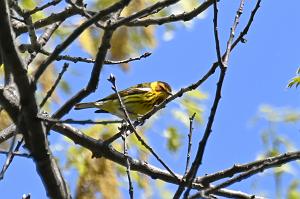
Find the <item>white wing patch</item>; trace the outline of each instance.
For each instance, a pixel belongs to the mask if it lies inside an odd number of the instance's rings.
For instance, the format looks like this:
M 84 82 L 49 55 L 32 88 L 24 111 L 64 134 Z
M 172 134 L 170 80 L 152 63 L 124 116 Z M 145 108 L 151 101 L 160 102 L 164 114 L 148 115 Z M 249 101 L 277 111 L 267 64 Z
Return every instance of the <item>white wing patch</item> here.
M 150 88 L 136 88 L 137 90 L 150 92 L 151 91 L 153 90 Z

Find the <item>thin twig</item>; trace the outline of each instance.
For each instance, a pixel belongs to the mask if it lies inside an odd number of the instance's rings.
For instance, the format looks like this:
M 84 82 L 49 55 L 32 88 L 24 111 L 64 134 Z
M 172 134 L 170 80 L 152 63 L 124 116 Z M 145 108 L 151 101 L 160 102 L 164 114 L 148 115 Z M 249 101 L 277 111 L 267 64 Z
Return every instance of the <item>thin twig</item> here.
M 225 198 L 229 198 L 244 199 L 267 199 L 264 197 L 258 196 L 254 194 L 247 194 L 243 192 L 239 191 L 224 189 L 220 189 L 222 190 L 226 190 L 223 195 L 223 192 L 219 190 L 217 194 L 215 195 L 221 196 Z M 204 196 L 204 191 L 202 190 L 188 197 L 188 199 L 198 199 Z M 215 186 L 211 186 L 209 187 L 213 187 Z
M 243 0 L 241 0 L 240 5 L 235 17 L 233 25 L 232 25 L 229 38 L 227 42 L 227 46 L 224 59 L 223 58 L 223 63 L 224 67 L 226 67 L 228 66 L 228 62 L 232 46 L 236 28 L 239 23 L 239 21 L 240 17 L 243 12 L 244 4 L 245 1 Z
M 188 146 L 187 157 L 186 162 L 185 175 L 186 175 L 188 171 L 189 165 L 191 154 L 192 139 L 193 127 L 193 123 L 196 113 L 195 113 L 189 118 L 190 124 L 189 122 L 189 127 L 188 142 Z
M 247 24 L 243 30 L 240 34 L 239 36 L 232 44 L 230 51 L 240 42 L 245 43 L 246 41 L 246 39 L 244 37 L 248 32 L 256 14 L 260 6 L 261 0 L 257 0 L 255 7 L 252 11 L 248 21 Z
M 29 154 L 27 153 L 22 153 L 13 151 L 12 154 L 15 156 L 29 158 L 33 157 Z M 0 149 L 0 154 L 4 154 L 7 155 L 11 152 L 1 149 Z
M 123 141 L 123 145 L 124 155 L 126 158 L 126 171 L 128 179 L 129 187 L 129 193 L 130 199 L 133 199 L 133 188 L 130 172 L 130 162 L 128 157 L 127 140 L 127 135 L 125 130 L 122 137 Z
M 172 176 L 173 176 L 179 181 L 181 181 L 179 177 L 178 179 L 178 176 L 169 168 L 157 154 L 144 140 L 137 132 L 138 131 L 134 130 L 134 133 L 139 142 L 141 142 L 142 145 L 149 150 L 160 163 L 170 172 Z
M 63 67 L 61 71 L 58 75 L 58 76 L 53 85 L 50 89 L 46 94 L 46 95 L 43 99 L 39 106 L 40 108 L 44 106 L 47 101 L 51 96 L 59 83 L 64 73 L 66 72 L 69 65 L 68 63 L 64 63 Z
M 88 19 L 92 18 L 92 15 L 94 15 L 88 12 L 90 11 L 87 11 L 86 7 L 83 3 L 83 2 L 78 1 L 74 2 L 71 1 L 73 0 L 67 0 L 65 1 L 73 7 L 80 11 L 80 14 Z M 99 28 L 103 29 L 103 30 L 105 29 L 105 25 L 98 21 L 97 20 L 94 24 Z
M 20 147 L 22 144 L 24 140 L 23 138 L 19 141 L 18 142 L 14 150 L 13 148 L 15 144 L 16 135 L 13 140 L 12 141 L 12 142 L 11 146 L 7 155 L 7 158 L 0 173 L 0 180 L 2 180 L 6 171 L 11 163 L 14 157 L 16 152 L 18 152 Z
M 128 177 L 129 187 L 129 194 L 131 199 L 133 199 L 133 188 L 130 173 L 130 164 L 131 164 L 128 157 L 127 145 L 126 141 L 127 133 L 127 129 L 124 129 L 122 136 L 122 137 L 124 144 L 124 155 L 126 158 L 126 172 Z M 122 109 L 125 116 L 126 122 L 127 122 L 132 125 L 130 126 L 135 130 L 133 126 L 129 115 L 125 106 L 117 89 L 115 78 L 112 73 L 108 79 L 112 84 L 112 88 L 113 90 L 116 94 L 118 98 L 119 103 Z
M 68 7 L 64 10 L 58 13 L 52 13 L 48 16 L 35 22 L 34 23 L 33 25 L 35 29 L 38 29 L 52 24 L 61 21 L 63 21 L 68 18 L 75 15 L 80 14 L 80 11 L 75 8 L 71 7 Z M 17 36 L 28 31 L 26 24 L 22 23 L 17 23 L 19 24 L 14 24 L 14 29 Z
M 91 63 L 95 63 L 95 60 L 90 58 L 80 57 L 76 57 L 68 55 L 60 55 L 55 59 L 58 61 L 63 60 L 70 61 L 75 63 L 80 62 Z M 128 63 L 133 61 L 140 60 L 143 58 L 145 58 L 151 55 L 150 51 L 145 53 L 137 57 L 134 57 L 123 60 L 118 61 L 106 60 L 105 59 L 104 64 L 110 65 L 114 65 Z M 41 49 L 40 52 L 41 53 L 50 57 L 51 53 L 46 51 L 47 50 Z
M 185 193 L 184 194 L 184 198 L 187 198 L 191 189 L 192 182 L 196 175 L 199 168 L 202 163 L 202 160 L 206 145 L 206 144 L 211 133 L 214 120 L 221 97 L 221 93 L 224 79 L 226 71 L 226 68 L 222 68 L 217 85 L 217 90 L 216 88 L 215 96 L 211 110 L 207 124 L 205 130 L 203 137 L 199 143 L 197 152 L 196 157 L 193 163 L 191 168 L 186 176 L 186 181 L 188 185 L 188 187 Z M 181 185 L 180 185 L 177 193 L 180 195 L 174 194 L 177 196 L 176 197 L 181 195 L 181 194 L 184 189 L 184 184 L 181 188 Z
M 41 48 L 47 44 L 45 43 L 47 43 L 54 32 L 62 23 L 64 21 L 59 21 L 46 28 L 46 29 L 43 34 L 39 37 L 37 41 Z M 27 66 L 33 61 L 36 56 L 37 56 L 38 52 L 32 52 L 34 53 L 30 53 L 29 57 L 27 57 L 25 62 Z M 19 47 L 22 48 L 22 45 Z M 27 49 L 22 49 L 25 50 Z
M 181 0 L 161 0 L 163 1 L 159 1 L 152 5 L 141 10 L 130 15 L 126 17 L 122 18 L 116 22 L 112 24 L 112 27 L 116 28 L 126 24 L 134 20 L 148 16 L 151 14 L 161 10 L 176 3 Z
M 221 52 L 219 39 L 218 28 L 218 11 L 217 0 L 214 0 L 214 5 L 213 3 L 214 11 L 214 16 L 213 20 L 214 28 L 214 35 L 216 48 L 217 56 L 219 64 L 219 66 L 223 68 L 224 66 L 223 61 L 221 57 Z
M 22 199 L 30 199 L 31 198 L 31 194 L 29 192 L 28 194 L 24 194 L 22 195 Z
M 27 16 L 31 15 L 35 14 L 35 13 L 43 10 L 51 6 L 55 6 L 56 5 L 60 2 L 62 1 L 60 0 L 53 0 L 49 2 L 48 2 L 45 4 L 41 6 L 36 6 L 34 9 L 24 12 L 24 15 L 29 15 Z
M 239 175 L 235 177 L 233 177 L 226 181 L 221 183 L 220 184 L 208 189 L 204 191 L 206 195 L 214 192 L 221 188 L 227 187 L 237 182 L 239 182 L 243 180 L 247 179 L 252 176 L 258 173 L 262 172 L 266 169 L 269 168 L 269 163 L 267 162 L 265 163 L 253 168 L 250 170 Z M 279 165 L 278 163 L 275 164 Z
M 104 63 L 107 64 L 111 65 L 120 64 L 128 63 L 133 61 L 140 60 L 143 58 L 145 58 L 151 55 L 153 53 L 147 52 L 145 52 L 145 53 L 137 57 L 134 57 L 123 60 L 117 61 L 105 60 Z
M 10 164 L 13 158 L 12 155 L 13 157 L 14 147 L 16 142 L 17 136 L 15 135 L 11 141 L 10 146 L 8 152 L 6 156 L 6 159 L 2 167 L 2 169 L 0 173 L 0 179 L 1 181 L 4 177 L 4 175 Z
M 162 24 L 174 22 L 179 21 L 188 21 L 194 18 L 198 15 L 200 14 L 208 8 L 213 4 L 213 0 L 207 0 L 202 3 L 196 8 L 189 12 L 184 12 L 180 14 L 175 15 L 173 14 L 169 16 L 159 18 L 155 18 L 139 19 L 133 20 L 125 24 L 127 26 L 141 26 L 158 25 L 162 25 Z
M 217 172 L 220 174 L 225 173 L 223 174 L 228 174 L 229 171 L 233 176 L 235 173 L 239 173 L 242 169 L 242 171 L 245 171 L 239 175 L 235 177 L 230 178 L 230 179 L 219 184 L 204 191 L 207 193 L 212 193 L 221 188 L 229 186 L 237 182 L 239 182 L 250 177 L 251 176 L 256 174 L 262 172 L 267 169 L 276 167 L 277 166 L 281 166 L 281 165 L 294 160 L 300 159 L 300 151 L 295 151 L 297 152 L 291 152 L 287 153 L 277 156 L 264 159 L 253 162 L 243 165 L 237 165 L 230 169 L 225 170 L 221 172 Z M 228 177 L 228 175 L 221 175 L 223 180 L 224 177 Z M 219 176 L 218 178 L 214 178 L 214 180 L 219 180 Z M 203 178 L 205 181 L 205 176 Z
M 34 51 L 37 51 L 40 47 L 39 43 L 37 42 L 37 38 L 33 24 L 32 19 L 32 17 L 31 16 L 28 16 L 24 17 L 24 18 L 28 31 L 29 35 L 28 33 L 30 39 L 31 45 L 32 46 Z

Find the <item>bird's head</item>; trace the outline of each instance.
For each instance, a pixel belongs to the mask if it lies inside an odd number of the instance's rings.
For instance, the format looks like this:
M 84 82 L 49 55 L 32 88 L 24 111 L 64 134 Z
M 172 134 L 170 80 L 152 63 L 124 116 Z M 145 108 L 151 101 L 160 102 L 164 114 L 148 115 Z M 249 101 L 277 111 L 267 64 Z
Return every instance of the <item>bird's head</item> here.
M 165 95 L 167 96 L 172 95 L 172 90 L 169 84 L 161 81 L 154 81 L 156 82 L 152 82 L 151 85 L 151 89 L 155 91 Z

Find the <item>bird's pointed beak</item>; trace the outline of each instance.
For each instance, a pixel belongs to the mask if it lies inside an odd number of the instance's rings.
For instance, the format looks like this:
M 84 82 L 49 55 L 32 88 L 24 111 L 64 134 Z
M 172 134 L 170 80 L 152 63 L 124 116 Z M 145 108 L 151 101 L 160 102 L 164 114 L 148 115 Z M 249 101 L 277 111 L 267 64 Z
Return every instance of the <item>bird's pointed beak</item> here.
M 172 92 L 166 91 L 168 95 L 173 95 Z

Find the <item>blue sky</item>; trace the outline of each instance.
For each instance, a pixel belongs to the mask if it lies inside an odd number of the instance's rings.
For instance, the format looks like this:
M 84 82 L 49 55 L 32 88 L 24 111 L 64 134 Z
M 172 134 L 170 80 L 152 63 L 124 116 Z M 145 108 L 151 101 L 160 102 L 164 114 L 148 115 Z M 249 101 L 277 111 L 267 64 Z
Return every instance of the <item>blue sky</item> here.
M 263 0 L 249 33 L 246 37 L 247 43 L 238 45 L 231 55 L 222 93 L 222 97 L 215 120 L 212 133 L 207 145 L 202 165 L 198 173 L 202 175 L 231 167 L 234 163 L 244 163 L 255 160 L 257 156 L 263 149 L 260 137 L 261 131 L 267 124 L 263 121 L 251 126 L 251 121 L 258 113 L 259 106 L 266 104 L 277 107 L 290 107 L 295 110 L 299 109 L 299 89 L 287 89 L 286 86 L 289 79 L 294 76 L 299 65 L 300 27 L 298 23 L 300 18 L 300 1 L 292 0 L 288 2 L 280 1 Z M 115 66 L 105 66 L 97 92 L 88 97 L 86 101 L 95 100 L 112 92 L 106 79 L 112 72 L 117 78 L 117 83 L 120 89 L 142 82 L 161 80 L 168 82 L 175 90 L 194 82 L 201 78 L 216 59 L 215 45 L 214 41 L 212 17 L 212 9 L 209 10 L 205 19 L 194 21 L 193 26 L 188 29 L 179 24 L 172 40 L 168 41 L 163 40 L 164 27 L 160 27 L 157 31 L 158 47 L 152 50 L 152 55 L 146 59 L 132 63 L 129 73 L 125 73 Z M 35 170 L 34 163 L 30 159 L 16 158 L 5 175 L 5 179 L 0 182 L 0 193 L 5 198 L 20 198 L 23 193 L 32 193 L 33 198 L 46 198 L 43 186 Z M 175 120 L 171 121 L 163 117 L 148 134 L 150 143 L 166 161 L 177 172 L 183 172 L 186 152 L 186 143 L 178 153 L 162 153 L 166 148 L 164 138 L 162 134 L 163 129 L 170 121 L 177 125 Z M 220 1 L 219 6 L 219 27 L 221 47 L 223 52 L 229 35 L 229 30 L 240 1 Z M 209 94 L 209 99 L 204 102 L 205 110 L 205 122 L 208 115 L 216 86 L 217 74 L 202 85 L 200 89 Z M 257 181 L 257 191 L 264 191 L 274 196 L 274 183 L 272 177 L 266 175 L 254 177 Z M 292 140 L 299 140 L 300 136 L 298 123 L 281 126 L 281 132 Z M 255 193 L 252 188 L 253 178 L 229 187 L 249 193 Z M 237 33 L 243 28 L 254 5 L 254 1 L 246 1 L 245 9 Z M 194 140 L 192 152 L 196 152 L 198 143 L 203 133 L 204 126 L 196 125 L 194 132 Z M 89 72 L 81 75 L 74 83 L 73 92 L 77 91 L 89 75 Z M 72 111 L 70 116 L 86 117 L 80 113 Z M 101 116 L 90 114 L 94 111 L 86 111 L 87 115 L 95 119 Z M 74 186 L 75 177 L 68 175 L 67 179 L 72 181 L 70 185 Z M 287 176 L 282 184 L 287 186 L 291 176 Z M 52 134 L 51 139 L 58 140 L 62 138 Z M 162 167 L 152 158 L 150 162 L 157 166 Z M 170 110 L 175 105 L 171 103 L 165 108 Z M 80 64 L 71 64 L 71 67 L 81 68 Z M 92 66 L 82 64 L 83 67 L 90 69 Z M 181 125 L 181 132 L 188 132 Z M 0 156 L 0 163 L 4 161 L 4 156 Z M 170 191 L 177 186 L 169 186 Z M 299 170 L 294 172 L 299 175 Z M 126 191 L 124 197 L 128 197 Z M 162 139 L 161 143 L 156 141 Z

